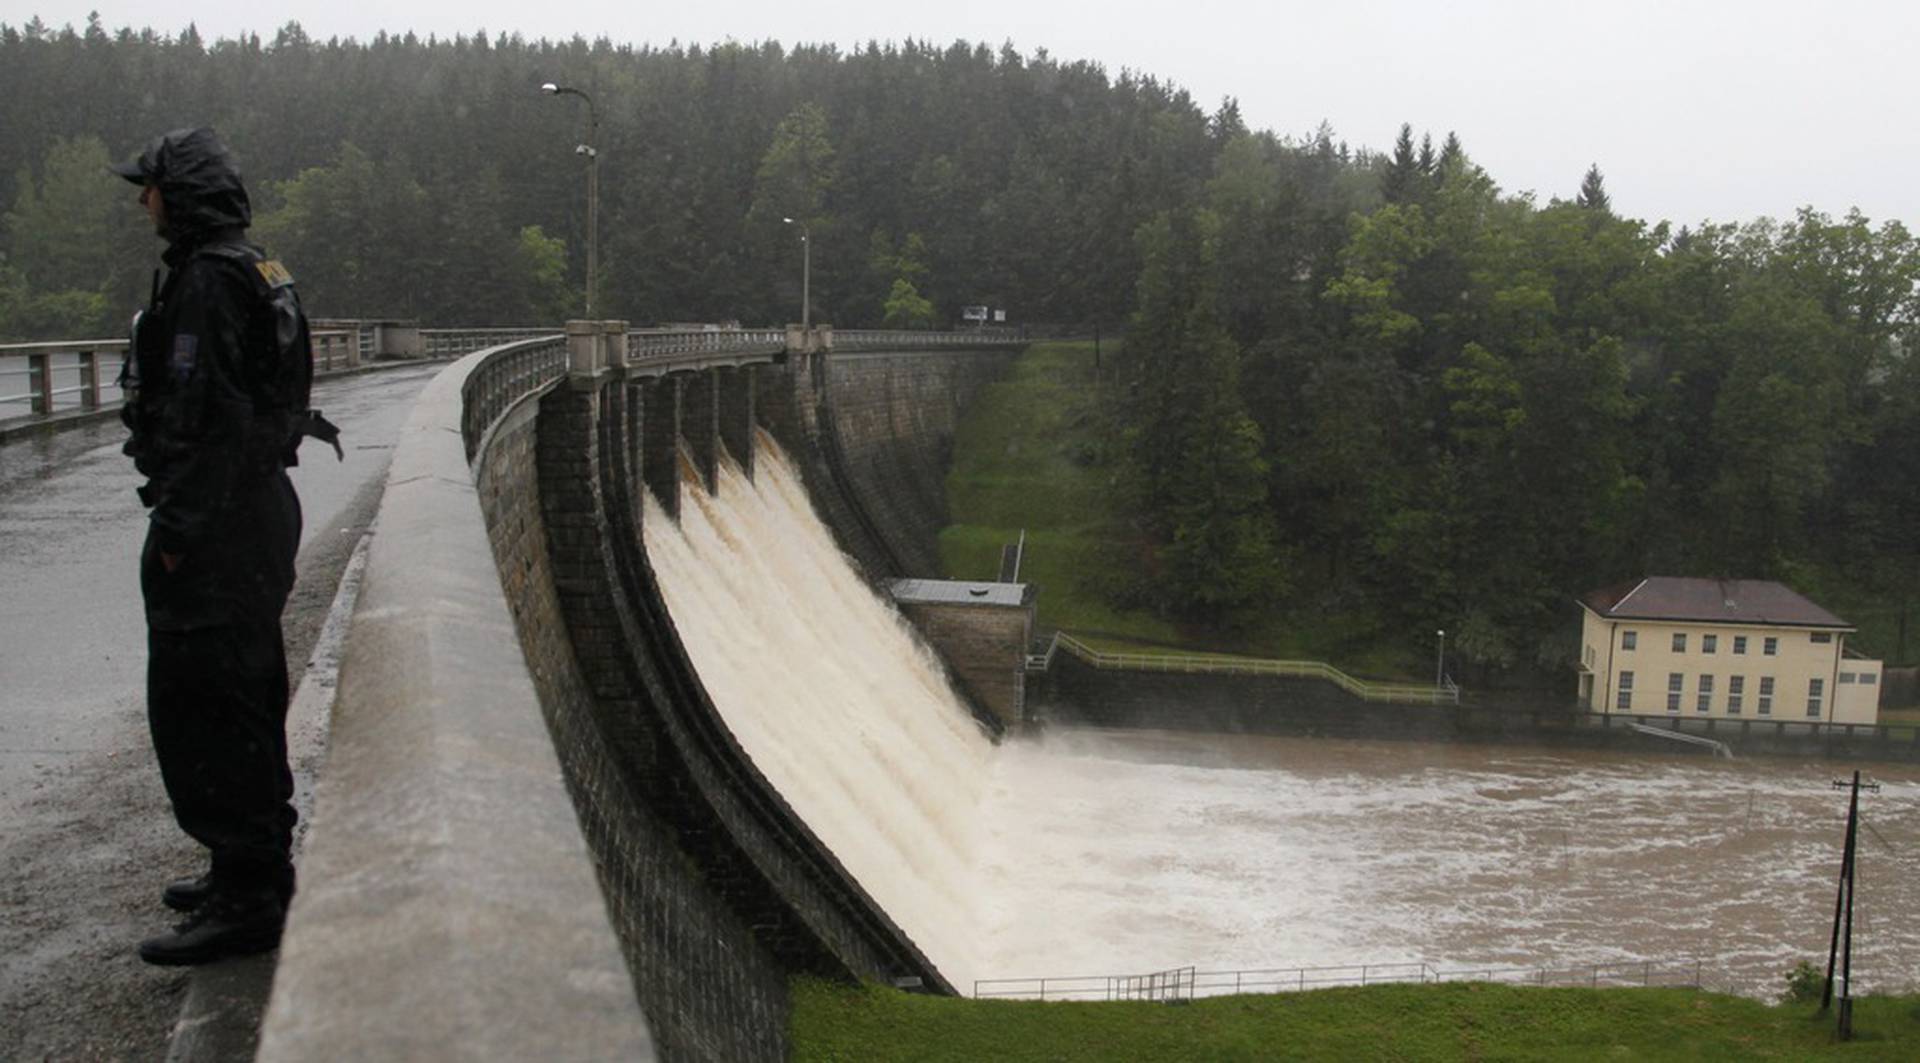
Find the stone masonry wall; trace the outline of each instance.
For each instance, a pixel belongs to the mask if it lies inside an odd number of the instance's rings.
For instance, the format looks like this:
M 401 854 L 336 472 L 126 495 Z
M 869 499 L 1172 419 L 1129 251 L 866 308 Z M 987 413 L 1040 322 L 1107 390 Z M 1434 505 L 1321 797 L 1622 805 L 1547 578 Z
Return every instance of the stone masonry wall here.
M 634 777 L 655 759 L 638 706 L 630 701 L 601 701 L 587 685 L 561 612 L 561 584 L 596 580 L 590 565 L 557 572 L 549 544 L 586 545 L 593 532 L 564 515 L 550 530 L 541 503 L 541 482 L 591 489 L 595 456 L 588 445 L 592 425 L 550 418 L 536 424 L 532 402 L 497 431 L 476 472 L 494 555 L 562 764 L 640 1002 L 665 1059 L 777 1060 L 785 1057 L 788 1002 L 784 971 L 747 925 L 716 895 L 678 841 L 676 832 L 644 799 Z
M 1115 728 L 1442 741 L 1515 742 L 1677 753 L 1702 753 L 1707 750 L 1634 731 L 1629 725 L 1637 722 L 1726 743 L 1738 755 L 1823 756 L 1835 759 L 1920 760 L 1920 736 L 1893 738 L 1870 727 L 1753 719 L 1724 720 L 1593 714 L 1552 708 L 1528 710 L 1492 705 L 1397 705 L 1366 702 L 1323 680 L 1269 676 L 1182 674 L 1097 669 L 1062 651 L 1029 691 L 1030 716 L 1064 723 Z
M 763 386 L 786 391 L 766 398 L 768 423 L 784 446 L 801 460 L 810 493 L 844 548 L 871 578 L 939 575 L 938 534 L 947 522 L 944 489 L 960 415 L 983 386 L 1003 374 L 1018 352 L 1010 350 L 964 350 L 939 352 L 850 354 L 795 359 L 784 373 L 762 372 Z
M 942 603 L 899 603 L 902 612 L 944 659 L 961 689 L 981 708 L 993 714 L 1002 725 L 1018 725 L 1025 716 L 1025 657 L 1031 635 L 1032 614 L 1028 608 L 990 607 Z

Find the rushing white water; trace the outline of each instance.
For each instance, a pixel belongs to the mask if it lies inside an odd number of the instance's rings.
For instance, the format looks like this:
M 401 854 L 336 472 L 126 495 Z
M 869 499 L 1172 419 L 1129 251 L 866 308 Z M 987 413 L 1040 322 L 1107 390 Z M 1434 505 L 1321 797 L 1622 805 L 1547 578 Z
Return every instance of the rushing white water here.
M 989 746 L 899 615 L 858 578 L 812 510 L 796 472 L 765 435 L 755 482 L 725 467 L 716 497 L 689 485 L 679 528 L 651 507 L 645 543 L 684 644 L 729 728 L 798 814 L 961 992 L 976 978 L 1129 974 L 1192 964 L 1206 970 L 1424 961 L 1437 967 L 1550 966 L 1697 958 L 1708 986 L 1770 997 L 1794 961 L 1825 958 L 1846 800 L 1828 787 L 1843 766 L 1816 760 L 1740 760 L 1517 747 L 1120 732 L 1061 732 Z M 1920 986 L 1920 790 L 1920 770 L 1874 765 L 1885 789 L 1865 797 L 1854 956 L 1857 990 Z
M 992 746 L 948 685 L 944 672 L 889 603 L 877 596 L 849 565 L 812 509 L 796 471 L 770 437 L 762 434 L 752 483 L 732 463 L 723 463 L 715 495 L 687 484 L 678 528 L 650 497 L 644 520 L 646 548 L 673 620 L 707 691 L 743 748 L 803 820 L 948 979 L 964 991 L 977 975 L 973 876 L 980 808 Z

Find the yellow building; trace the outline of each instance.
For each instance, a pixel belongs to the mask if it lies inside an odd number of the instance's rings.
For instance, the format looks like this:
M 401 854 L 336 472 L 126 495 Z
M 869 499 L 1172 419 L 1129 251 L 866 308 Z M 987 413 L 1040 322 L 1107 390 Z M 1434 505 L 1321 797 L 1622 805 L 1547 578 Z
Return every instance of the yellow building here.
M 1877 723 L 1882 664 L 1847 653 L 1846 640 L 1855 627 L 1785 586 L 1772 581 L 1650 577 L 1636 583 L 1595 591 L 1582 598 L 1583 624 L 1579 680 L 1579 702 L 1591 712 L 1648 716 L 1680 716 L 1864 724 Z

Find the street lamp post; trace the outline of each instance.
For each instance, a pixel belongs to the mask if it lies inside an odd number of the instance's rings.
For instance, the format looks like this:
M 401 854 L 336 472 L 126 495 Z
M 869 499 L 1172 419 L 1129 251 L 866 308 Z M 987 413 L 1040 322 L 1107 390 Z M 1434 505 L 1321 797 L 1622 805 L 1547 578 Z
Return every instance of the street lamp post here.
M 541 85 L 541 92 L 550 95 L 574 95 L 585 101 L 588 109 L 589 127 L 587 140 L 575 148 L 576 154 L 586 157 L 588 164 L 587 219 L 587 265 L 585 307 L 585 317 L 593 318 L 595 294 L 597 289 L 598 183 L 597 112 L 591 97 L 581 90 L 549 82 Z
M 796 224 L 800 225 L 802 231 L 803 253 L 803 301 L 802 328 L 810 331 L 810 224 L 805 221 L 798 221 L 790 217 L 783 217 L 783 223 L 791 225 Z
M 1444 647 L 1445 633 L 1444 628 L 1436 631 L 1437 639 L 1436 680 L 1435 684 L 1436 688 L 1444 686 Z

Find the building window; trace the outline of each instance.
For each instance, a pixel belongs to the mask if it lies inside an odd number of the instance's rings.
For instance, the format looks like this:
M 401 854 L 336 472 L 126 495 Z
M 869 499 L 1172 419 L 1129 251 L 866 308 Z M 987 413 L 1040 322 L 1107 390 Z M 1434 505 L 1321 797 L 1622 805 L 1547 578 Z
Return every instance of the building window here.
M 1626 711 L 1631 709 L 1634 674 L 1631 670 L 1623 670 L 1620 674 L 1619 688 L 1617 693 L 1616 710 Z
M 1676 633 L 1672 635 L 1672 652 L 1678 653 L 1682 653 L 1686 652 L 1687 635 L 1684 633 Z
M 1729 676 L 1727 711 L 1729 715 L 1741 715 L 1743 707 L 1744 676 Z
M 1707 674 L 1702 674 L 1698 679 L 1696 708 L 1698 712 L 1705 713 L 1710 711 L 1714 684 L 1714 676 Z
M 1838 679 L 1840 684 L 1845 685 L 1855 684 L 1857 681 L 1857 677 L 1855 673 L 1845 672 L 1841 672 Z
M 1621 647 L 1623 651 L 1632 651 L 1636 649 L 1637 645 L 1637 631 L 1633 630 L 1627 630 L 1622 633 L 1621 642 Z
M 1817 677 L 1809 679 L 1809 685 L 1807 707 L 1807 717 L 1812 718 L 1819 718 L 1822 714 L 1822 703 L 1824 695 L 1824 678 Z
M 1757 700 L 1757 713 L 1764 716 L 1771 714 L 1775 681 L 1773 677 L 1761 677 Z
M 1874 673 L 1859 673 L 1859 684 L 1866 686 L 1877 685 L 1878 675 Z
M 1667 707 L 1668 712 L 1680 712 L 1680 704 L 1683 692 L 1684 682 L 1684 675 L 1680 673 L 1670 673 L 1668 686 Z
M 1810 637 L 1813 644 L 1829 644 L 1833 641 L 1831 633 L 1813 633 Z
M 1769 656 L 1773 656 L 1777 655 L 1777 651 L 1778 641 L 1777 637 L 1765 637 L 1763 643 L 1763 655 Z
M 1737 655 L 1744 655 L 1747 651 L 1747 644 L 1748 640 L 1746 636 L 1733 636 L 1732 652 Z

